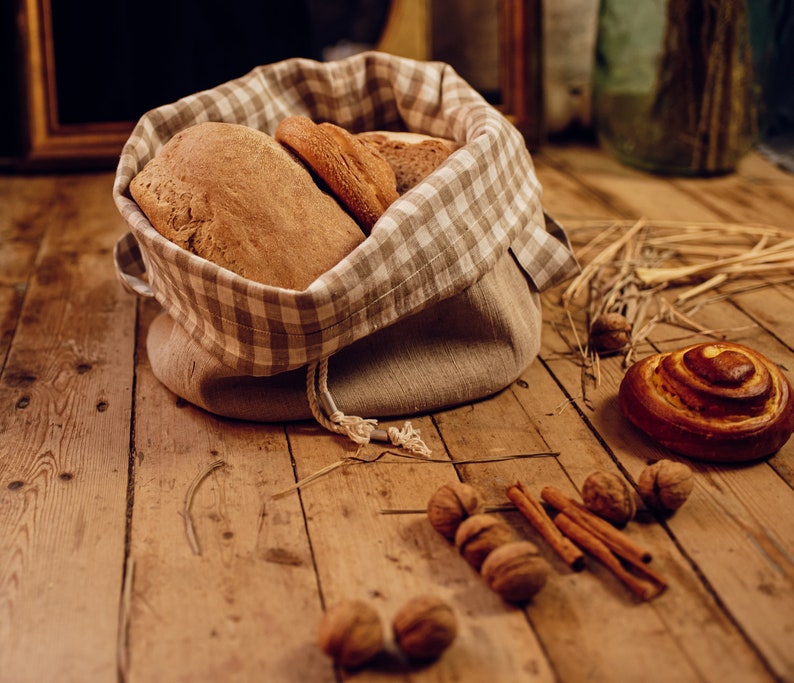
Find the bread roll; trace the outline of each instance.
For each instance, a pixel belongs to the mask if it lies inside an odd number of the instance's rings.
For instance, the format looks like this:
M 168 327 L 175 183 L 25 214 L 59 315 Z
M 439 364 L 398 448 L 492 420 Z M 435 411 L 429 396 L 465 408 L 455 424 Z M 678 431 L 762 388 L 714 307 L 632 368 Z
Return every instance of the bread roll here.
M 379 153 L 391 166 L 395 175 L 398 194 L 403 194 L 423 180 L 447 159 L 447 157 L 459 147 L 454 141 L 411 132 L 374 131 L 361 133 L 357 136 Z
M 304 116 L 295 115 L 286 118 L 278 126 L 275 133 L 276 140 L 290 149 L 306 163 L 328 186 L 342 204 L 347 207 L 364 231 L 368 233 L 390 204 L 398 197 L 394 172 L 384 159 L 343 128 L 330 123 L 316 123 Z
M 208 122 L 190 127 L 176 134 L 130 183 L 131 194 L 151 223 L 163 236 L 191 252 L 251 280 L 278 287 L 301 290 L 340 261 L 366 238 L 361 229 L 335 199 L 321 190 L 308 171 L 268 134 L 239 124 Z
M 667 353 L 651 355 L 632 365 L 626 373 L 619 388 L 619 402 L 622 412 L 634 425 L 671 450 L 693 458 L 725 462 L 749 461 L 772 454 L 786 442 L 794 430 L 794 399 L 791 385 L 778 367 L 760 353 L 741 345 L 727 342 L 698 344 Z

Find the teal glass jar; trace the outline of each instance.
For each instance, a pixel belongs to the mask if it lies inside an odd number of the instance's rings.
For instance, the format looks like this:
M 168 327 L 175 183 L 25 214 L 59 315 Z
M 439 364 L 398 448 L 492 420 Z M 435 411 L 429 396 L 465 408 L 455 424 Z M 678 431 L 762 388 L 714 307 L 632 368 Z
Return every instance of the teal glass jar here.
M 757 118 L 746 0 L 601 0 L 593 84 L 593 108 L 596 131 L 603 147 L 625 164 L 657 173 L 688 176 L 715 175 L 733 171 L 741 157 L 752 147 L 757 135 Z

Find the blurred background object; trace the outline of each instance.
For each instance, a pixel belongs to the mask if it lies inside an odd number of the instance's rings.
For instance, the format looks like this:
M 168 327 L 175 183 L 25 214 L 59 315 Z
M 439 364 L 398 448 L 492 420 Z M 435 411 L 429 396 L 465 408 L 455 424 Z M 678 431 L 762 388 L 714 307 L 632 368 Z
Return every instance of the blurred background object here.
M 751 41 L 757 88 L 759 92 L 759 150 L 782 167 L 794 173 L 794 50 L 794 0 L 750 0 L 749 5 Z
M 545 2 L 543 7 L 544 17 L 544 38 L 545 120 L 547 133 L 552 136 L 574 131 L 579 132 L 589 129 L 592 125 L 591 104 L 593 67 L 598 16 L 598 0 L 557 0 Z
M 746 0 L 672 0 L 639 4 L 631 0 L 603 0 L 600 8 L 593 100 L 596 127 L 601 144 L 622 162 L 649 171 L 679 175 L 712 175 L 731 171 L 757 139 L 757 112 L 748 14 Z
M 3 79 L 15 105 L 4 112 L 0 125 L 0 165 L 18 170 L 34 170 L 113 167 L 135 121 L 147 110 L 239 77 L 254 67 L 290 57 L 334 59 L 371 48 L 414 59 L 439 59 L 433 39 L 451 35 L 459 50 L 446 56 L 465 75 L 483 83 L 483 94 L 496 71 L 496 97 L 528 139 L 537 140 L 542 132 L 542 97 L 540 0 L 492 0 L 480 7 L 472 0 L 463 0 L 447 7 L 430 0 L 298 0 L 288 3 L 264 3 L 253 0 L 230 0 L 222 5 L 201 0 L 189 3 L 178 0 L 119 0 L 114 3 L 86 0 L 78 6 L 59 0 L 17 0 L 14 9 L 4 3 L 1 18 L 4 43 Z M 442 32 L 432 34 L 433 18 L 440 10 Z M 84 31 L 85 16 L 90 14 L 98 30 Z M 467 68 L 476 64 L 484 78 Z
M 492 103 L 499 103 L 500 71 L 498 38 L 499 34 L 500 0 L 432 0 L 432 20 L 431 37 L 433 58 L 454 65 L 457 71 Z
M 331 0 L 294 0 L 288 3 L 230 0 L 220 5 L 203 0 L 136 0 L 66 2 L 62 0 L 14 0 L 0 4 L 0 85 L 14 106 L 0 107 L 0 167 L 41 168 L 111 165 L 135 120 L 148 109 L 240 76 L 256 66 L 292 56 L 331 60 L 372 47 L 419 59 L 434 59 L 450 63 L 489 100 L 511 116 L 534 149 L 544 141 L 595 140 L 598 125 L 593 110 L 594 72 L 606 66 L 600 61 L 626 44 L 642 42 L 645 32 L 632 24 L 642 18 L 650 22 L 654 49 L 660 54 L 667 7 L 675 3 L 695 5 L 695 0 L 656 0 L 648 3 L 614 0 Z M 753 0 L 747 4 L 752 65 L 751 92 L 760 149 L 786 168 L 794 168 L 794 90 L 789 83 L 794 64 L 794 0 Z M 611 48 L 603 40 L 615 26 L 615 7 L 630 19 Z M 714 6 L 744 6 L 745 0 L 715 0 Z M 99 30 L 85 31 L 86 15 Z M 629 67 L 641 73 L 641 59 Z M 689 62 L 681 61 L 678 66 L 684 74 Z

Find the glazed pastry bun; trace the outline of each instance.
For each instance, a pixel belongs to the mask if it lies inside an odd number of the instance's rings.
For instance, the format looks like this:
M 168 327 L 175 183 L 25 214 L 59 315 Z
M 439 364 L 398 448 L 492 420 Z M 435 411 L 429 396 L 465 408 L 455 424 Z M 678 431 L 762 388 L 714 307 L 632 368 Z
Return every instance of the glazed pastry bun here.
M 737 462 L 754 460 L 774 453 L 788 440 L 794 430 L 794 393 L 790 383 L 777 366 L 761 354 L 743 345 L 727 342 L 710 342 L 693 345 L 667 353 L 651 355 L 637 362 L 628 369 L 621 383 L 618 394 L 620 409 L 628 420 L 651 437 L 674 452 L 697 459 L 721 462 Z

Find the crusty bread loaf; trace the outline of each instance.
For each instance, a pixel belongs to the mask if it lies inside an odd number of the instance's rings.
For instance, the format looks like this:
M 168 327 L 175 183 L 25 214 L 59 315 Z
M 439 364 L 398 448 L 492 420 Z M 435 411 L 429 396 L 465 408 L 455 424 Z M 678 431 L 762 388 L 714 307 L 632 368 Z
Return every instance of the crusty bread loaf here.
M 403 194 L 420 182 L 441 165 L 458 146 L 454 141 L 410 132 L 373 131 L 360 133 L 356 136 L 380 154 L 391 166 L 395 175 L 398 194 Z
M 763 355 L 743 345 L 727 342 L 697 344 L 670 352 L 648 356 L 632 365 L 626 373 L 619 388 L 619 404 L 623 413 L 634 425 L 671 450 L 697 459 L 727 462 L 749 461 L 772 454 L 788 440 L 794 430 L 794 398 L 791 385 L 778 367 Z
M 154 227 L 165 237 L 193 253 L 254 281 L 279 287 L 301 290 L 340 261 L 365 239 L 363 232 L 336 200 L 321 190 L 305 167 L 269 135 L 246 126 L 228 123 L 208 122 L 190 127 L 176 134 L 130 183 L 131 194 Z
M 305 116 L 293 115 L 281 121 L 275 132 L 275 139 L 299 156 L 328 186 L 342 204 L 347 207 L 364 231 L 368 233 L 390 204 L 398 198 L 394 173 L 388 162 L 349 132 L 339 126 L 328 122 L 316 123 Z

